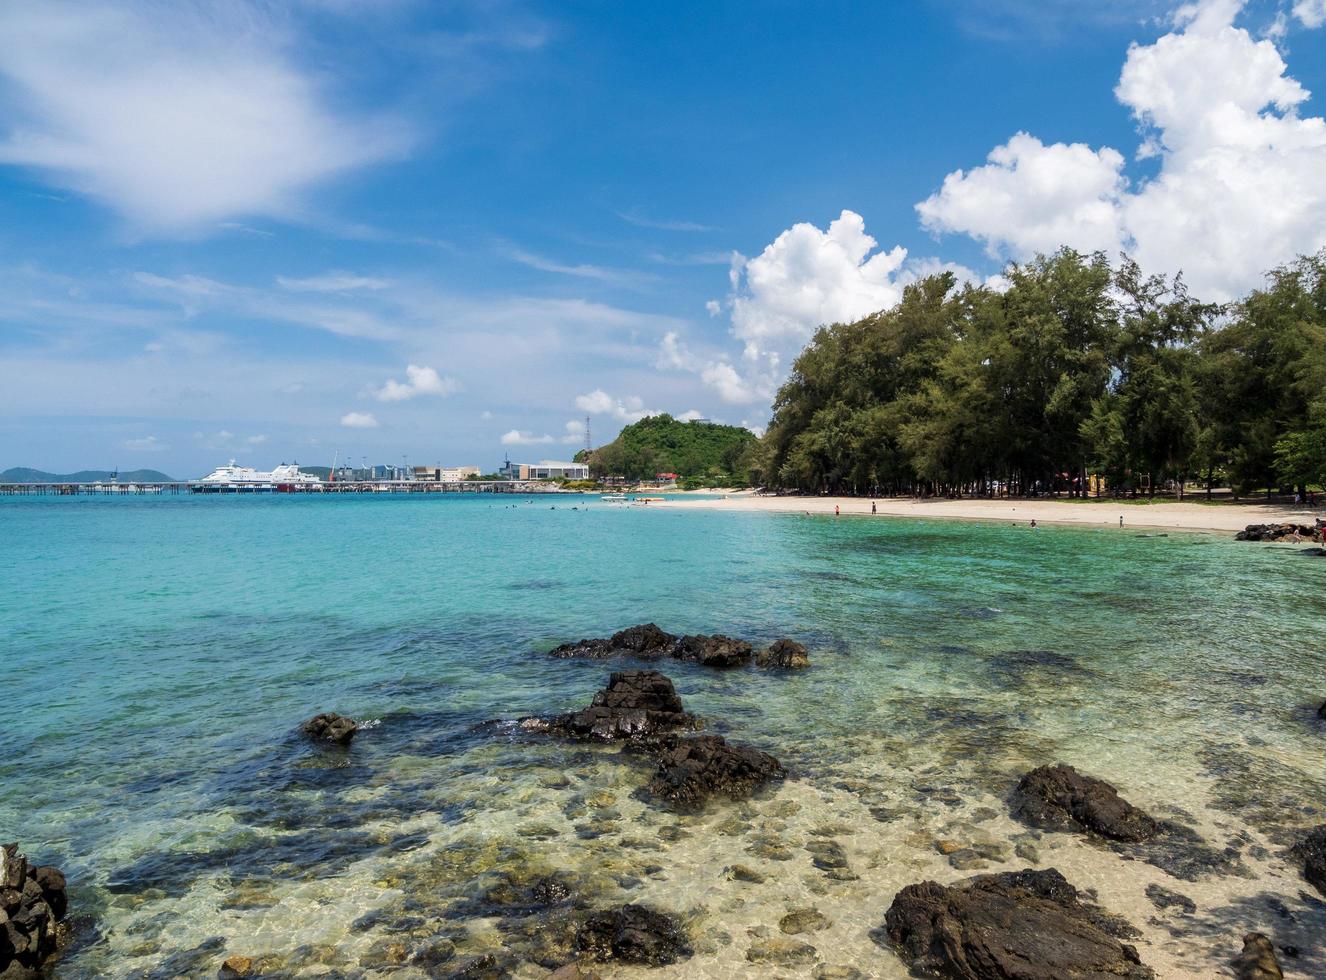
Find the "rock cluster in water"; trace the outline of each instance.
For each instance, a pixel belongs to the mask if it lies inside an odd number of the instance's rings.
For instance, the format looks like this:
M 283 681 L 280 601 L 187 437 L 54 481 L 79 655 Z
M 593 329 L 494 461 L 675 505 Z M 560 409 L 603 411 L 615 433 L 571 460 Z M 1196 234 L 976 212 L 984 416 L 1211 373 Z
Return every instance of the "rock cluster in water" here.
M 699 720 L 687 713 L 670 679 L 660 672 L 652 670 L 630 670 L 611 673 L 607 686 L 595 695 L 590 705 L 582 710 L 548 719 L 524 719 L 521 725 L 532 730 L 546 730 L 558 734 L 603 740 L 656 738 L 681 729 L 691 729 L 698 726 Z
M 607 687 L 596 693 L 590 705 L 582 710 L 549 718 L 524 718 L 519 723 L 525 730 L 606 741 L 627 740 L 655 759 L 657 770 L 647 790 L 655 800 L 675 809 L 696 810 L 714 795 L 743 800 L 765 783 L 785 778 L 786 772 L 778 760 L 764 752 L 712 735 L 681 737 L 676 733 L 700 727 L 700 720 L 687 712 L 669 677 L 655 670 L 639 669 L 611 673 Z
M 49 866 L 31 867 L 15 844 L 0 845 L 0 980 L 36 980 L 43 963 L 55 953 L 61 941 L 60 924 L 68 911 L 67 887 L 64 875 L 56 868 Z
M 607 638 L 584 639 L 558 646 L 549 653 L 556 658 L 608 659 L 618 657 L 631 657 L 648 660 L 672 658 L 720 669 L 728 669 L 754 664 L 761 667 L 776 669 L 804 669 L 810 665 L 805 646 L 784 637 L 758 653 L 749 642 L 720 634 L 675 636 L 650 623 L 627 628 Z
M 1113 840 L 1128 842 L 1139 842 L 1153 839 L 1163 829 L 1158 821 L 1119 796 L 1115 788 L 1102 780 L 1081 774 L 1071 766 L 1058 764 L 1036 768 L 1024 775 L 1013 792 L 1011 803 L 1014 818 L 1034 828 L 1061 831 L 1085 830 Z
M 348 746 L 358 731 L 358 726 L 355 721 L 335 713 L 322 713 L 302 722 L 301 731 L 314 741 L 329 742 L 337 745 Z
M 587 918 L 578 931 L 576 941 L 577 951 L 594 960 L 653 966 L 667 965 L 687 959 L 692 955 L 692 949 L 682 929 L 670 916 L 640 905 L 626 905 L 619 908 L 594 913 Z
M 667 740 L 658 753 L 658 771 L 649 786 L 650 795 L 678 809 L 688 810 L 700 808 L 711 796 L 720 795 L 735 799 L 744 799 L 759 787 L 769 782 L 785 778 L 786 771 L 774 756 L 747 746 L 730 744 L 721 736 L 703 735 L 689 738 Z
M 1288 540 L 1294 540 L 1296 535 L 1300 538 L 1312 539 L 1321 533 L 1322 524 L 1320 520 L 1315 527 L 1299 524 L 1289 523 L 1248 525 L 1243 531 L 1237 532 L 1235 539 L 1239 541 L 1268 542 L 1276 542 Z
M 902 888 L 887 911 L 884 929 L 887 940 L 916 974 L 967 980 L 1014 978 L 1021 980 L 1062 980 L 1069 977 L 1092 980 L 1153 978 L 1153 972 L 1142 964 L 1136 948 L 1120 941 L 1118 924 L 1111 916 L 1081 902 L 1077 891 L 1055 868 L 980 875 L 947 887 L 928 880 Z

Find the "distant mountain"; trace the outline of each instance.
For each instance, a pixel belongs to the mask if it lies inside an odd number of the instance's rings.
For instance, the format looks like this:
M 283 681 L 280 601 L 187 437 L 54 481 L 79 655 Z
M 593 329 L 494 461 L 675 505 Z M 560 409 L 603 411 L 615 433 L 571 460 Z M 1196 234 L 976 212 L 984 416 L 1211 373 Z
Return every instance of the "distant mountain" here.
M 0 483 L 85 483 L 110 480 L 115 475 L 112 471 L 88 470 L 65 474 L 57 474 L 24 467 L 14 467 L 0 473 Z M 158 471 L 149 469 L 118 472 L 119 483 L 155 483 L 176 482 L 174 478 Z
M 684 480 L 697 480 L 710 486 L 745 485 L 748 468 L 744 464 L 745 456 L 757 443 L 757 437 L 745 427 L 717 424 L 702 420 L 686 422 L 664 413 L 644 418 L 622 429 L 616 440 L 590 452 L 577 452 L 576 461 L 587 461 L 595 475 L 624 476 L 630 479 L 651 479 L 658 473 L 676 473 Z

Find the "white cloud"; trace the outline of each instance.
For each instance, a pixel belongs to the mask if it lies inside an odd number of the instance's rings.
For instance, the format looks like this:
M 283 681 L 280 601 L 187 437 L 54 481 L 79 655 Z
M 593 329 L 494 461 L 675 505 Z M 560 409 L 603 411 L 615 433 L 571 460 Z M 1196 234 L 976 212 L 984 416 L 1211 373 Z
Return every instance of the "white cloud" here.
M 213 433 L 197 432 L 193 434 L 194 439 L 205 448 L 218 450 L 225 449 L 232 450 L 240 448 L 250 448 L 264 444 L 270 440 L 267 434 L 256 434 L 241 438 L 229 430 L 222 429 Z
M 960 170 L 947 175 L 939 192 L 916 206 L 923 226 L 932 232 L 959 231 L 985 241 L 988 253 L 995 257 L 1008 253 L 1018 256 L 1052 252 L 1067 241 L 1086 251 L 1116 251 L 1123 243 L 1119 200 L 1126 187 L 1123 156 L 1109 147 L 1097 152 L 1080 143 L 1046 145 L 1033 136 L 1021 132 L 989 154 L 987 165 L 965 173 Z
M 637 210 L 625 212 L 617 212 L 618 217 L 628 223 L 637 227 L 658 230 L 688 232 L 707 232 L 717 230 L 713 227 L 691 221 L 682 220 L 652 219 L 644 216 Z
M 275 281 L 285 289 L 300 292 L 348 292 L 362 290 L 379 290 L 387 288 L 390 284 L 389 280 L 343 272 L 331 272 L 320 276 L 296 278 L 277 276 Z
M 791 341 L 799 345 L 821 324 L 849 321 L 896 304 L 902 292 L 894 277 L 908 254 L 902 247 L 873 254 L 877 241 L 865 233 L 862 216 L 846 209 L 824 232 L 809 223 L 798 223 L 778 236 L 759 256 L 749 260 L 737 255 L 732 273 L 734 291 L 731 300 L 733 334 L 746 345 L 747 356 L 758 356 L 769 348 Z
M 167 450 L 171 448 L 152 434 L 144 437 L 125 440 L 123 444 L 123 448 L 137 452 L 158 452 Z
M 481 420 L 491 420 L 493 417 L 493 413 L 489 410 L 485 410 L 481 412 L 480 417 Z
M 586 440 L 586 428 L 583 420 L 570 420 L 565 423 L 565 434 L 561 437 L 559 441 L 564 444 L 570 445 L 583 444 Z
M 678 420 L 685 422 L 695 421 L 707 417 L 702 413 L 695 409 L 691 409 L 684 412 L 679 415 L 675 416 Z
M 713 389 L 723 401 L 731 403 L 750 403 L 771 400 L 776 383 L 777 354 L 755 360 L 745 376 L 722 355 L 702 356 L 694 353 L 675 331 L 668 331 L 661 340 L 655 366 L 664 370 L 679 370 L 695 374 L 705 385 Z
M 547 434 L 539 435 L 529 432 L 513 429 L 500 436 L 501 445 L 534 445 L 549 444 L 556 441 L 553 436 Z
M 637 396 L 628 396 L 618 400 L 599 388 L 587 394 L 576 396 L 575 403 L 577 408 L 591 415 L 609 415 L 618 421 L 635 422 L 647 416 L 660 413 L 644 408 L 643 399 Z
M 1269 267 L 1326 245 L 1326 120 L 1297 114 L 1309 93 L 1291 76 L 1272 39 L 1258 40 L 1234 23 L 1244 0 L 1206 0 L 1181 7 L 1173 17 L 1177 28 L 1151 44 L 1130 47 L 1115 94 L 1136 118 L 1142 135 L 1138 157 L 1159 157 L 1158 174 L 1132 187 L 1122 177 L 1123 155 L 1108 146 L 1095 151 L 1082 144 L 1045 144 L 1024 133 L 993 151 L 986 166 L 950 174 L 938 192 L 917 206 L 922 222 L 933 231 L 961 232 L 983 241 L 992 254 L 1021 260 L 1064 244 L 1083 250 L 1126 248 L 1148 272 L 1183 273 L 1188 284 L 1203 298 L 1224 301 L 1258 284 Z M 1316 15 L 1315 5 L 1295 13 L 1306 23 Z
M 350 412 L 342 416 L 339 423 L 343 427 L 361 429 L 377 428 L 380 424 L 373 414 L 369 413 Z
M 382 402 L 394 402 L 406 400 L 422 395 L 447 396 L 459 390 L 460 384 L 455 378 L 441 376 L 432 367 L 409 364 L 406 368 L 406 381 L 403 383 L 391 378 L 381 388 L 374 391 L 373 396 Z
M 1326 0 L 1297 0 L 1292 9 L 1294 15 L 1308 28 L 1316 28 L 1326 24 Z
M 301 193 L 314 183 L 399 153 L 408 141 L 403 126 L 383 118 L 355 117 L 334 110 L 312 74 L 293 62 L 283 29 L 256 4 L 132 3 L 107 4 L 84 0 L 51 0 L 45 3 L 0 5 L 0 73 L 9 81 L 10 96 L 0 108 L 6 135 L 0 143 L 0 162 L 33 168 L 53 183 L 92 196 L 126 216 L 139 230 L 171 234 L 189 233 L 244 215 L 290 216 L 298 210 Z

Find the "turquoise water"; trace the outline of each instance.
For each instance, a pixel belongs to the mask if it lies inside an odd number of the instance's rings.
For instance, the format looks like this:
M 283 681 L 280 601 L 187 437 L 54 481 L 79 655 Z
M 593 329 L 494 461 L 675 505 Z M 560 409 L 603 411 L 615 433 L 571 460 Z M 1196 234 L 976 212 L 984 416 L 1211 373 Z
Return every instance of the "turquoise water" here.
M 1138 949 L 1162 975 L 1210 975 L 1252 927 L 1300 948 L 1286 975 L 1326 975 L 1326 918 L 1282 852 L 1300 827 L 1326 821 L 1326 733 L 1312 715 L 1326 692 L 1326 562 L 1204 533 L 1145 538 L 1128 531 L 632 508 L 585 499 L 436 498 L 12 498 L 0 500 L 4 754 L 0 758 L 0 836 L 69 872 L 83 916 L 58 977 L 210 975 L 231 951 L 258 957 L 270 975 L 427 975 L 416 950 L 442 936 L 456 948 L 450 965 L 491 950 L 517 976 L 543 976 L 557 960 L 557 923 L 517 916 L 489 898 L 493 885 L 544 871 L 569 875 L 584 906 L 643 900 L 684 918 L 698 952 L 677 976 L 758 975 L 745 953 L 788 909 L 815 904 L 834 925 L 809 937 L 816 960 L 781 968 L 790 977 L 832 965 L 901 978 L 901 965 L 869 940 L 898 886 L 927 876 L 948 881 L 967 875 L 933 847 L 941 836 L 985 845 L 989 869 L 1026 866 L 1033 851 L 1143 930 Z M 615 748 L 547 743 L 476 724 L 581 706 L 621 663 L 549 660 L 552 645 L 650 620 L 673 632 L 723 632 L 760 642 L 791 635 L 810 647 L 814 668 L 797 676 L 663 664 L 688 706 L 718 731 L 778 754 L 797 777 L 772 794 L 691 817 L 662 813 L 633 794 L 648 772 Z M 1026 767 L 1061 760 L 1113 781 L 1134 803 L 1181 818 L 1239 861 L 1188 881 L 1063 834 L 1034 838 L 1004 816 L 1003 795 Z M 292 734 L 302 718 L 326 709 L 373 721 L 346 757 L 313 750 Z M 825 879 L 804 847 L 824 837 L 844 846 L 856 878 Z M 1194 896 L 1200 912 L 1175 922 L 1142 895 L 1151 882 Z M 737 862 L 762 869 L 767 883 L 732 882 L 723 870 Z

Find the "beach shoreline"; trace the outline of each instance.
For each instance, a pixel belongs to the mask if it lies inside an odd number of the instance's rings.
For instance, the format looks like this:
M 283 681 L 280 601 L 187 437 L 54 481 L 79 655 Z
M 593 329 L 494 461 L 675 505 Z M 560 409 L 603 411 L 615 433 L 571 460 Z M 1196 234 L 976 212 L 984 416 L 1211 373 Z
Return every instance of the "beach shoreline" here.
M 871 514 L 871 498 L 823 496 L 758 496 L 750 491 L 687 491 L 649 506 L 677 509 L 697 509 L 821 515 L 834 515 L 836 506 L 843 517 L 891 517 L 1026 523 L 1119 528 L 1122 516 L 1124 529 L 1154 529 L 1215 532 L 1234 532 L 1259 523 L 1296 523 L 1311 526 L 1316 518 L 1326 516 L 1326 510 L 1304 506 L 1254 503 L 1206 503 L 1169 501 L 1150 503 L 1098 500 L 968 499 L 880 497 L 873 500 L 877 513 Z

